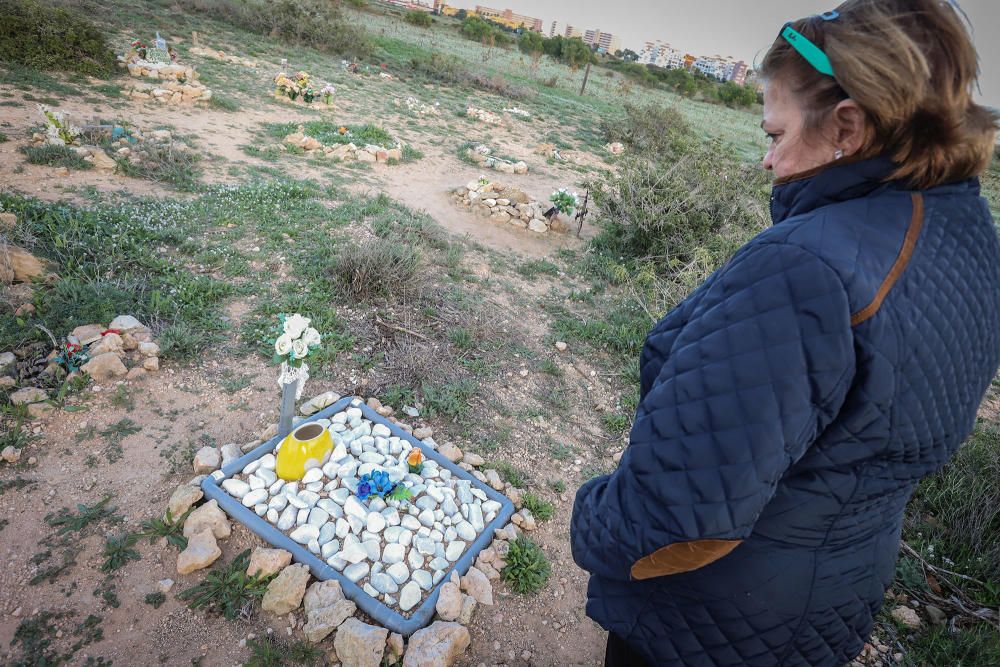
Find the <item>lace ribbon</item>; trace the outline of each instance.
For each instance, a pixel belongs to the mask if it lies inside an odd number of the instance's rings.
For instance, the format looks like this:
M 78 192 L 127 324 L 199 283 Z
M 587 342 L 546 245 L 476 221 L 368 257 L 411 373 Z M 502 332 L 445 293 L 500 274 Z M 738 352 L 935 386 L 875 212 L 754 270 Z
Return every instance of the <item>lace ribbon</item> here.
M 296 400 L 300 400 L 305 384 L 309 378 L 308 365 L 304 363 L 299 368 L 289 367 L 284 361 L 281 365 L 281 370 L 278 380 L 279 387 L 284 388 L 285 385 L 297 383 L 295 395 Z

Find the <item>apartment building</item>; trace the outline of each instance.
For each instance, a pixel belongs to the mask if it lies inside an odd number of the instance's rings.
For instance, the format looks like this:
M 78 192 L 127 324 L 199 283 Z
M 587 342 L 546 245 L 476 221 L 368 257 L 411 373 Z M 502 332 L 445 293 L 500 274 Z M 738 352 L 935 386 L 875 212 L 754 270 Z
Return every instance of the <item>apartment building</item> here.
M 543 32 L 543 20 L 525 15 L 515 13 L 509 9 L 499 10 L 483 6 L 476 6 L 475 13 L 483 17 L 504 25 L 513 29 L 522 28 L 534 31 L 539 33 Z

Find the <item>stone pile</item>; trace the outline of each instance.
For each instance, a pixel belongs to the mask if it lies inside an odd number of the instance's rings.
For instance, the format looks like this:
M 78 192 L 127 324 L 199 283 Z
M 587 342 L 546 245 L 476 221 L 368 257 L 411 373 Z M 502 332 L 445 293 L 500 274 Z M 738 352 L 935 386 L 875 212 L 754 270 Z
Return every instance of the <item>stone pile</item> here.
M 405 107 L 410 112 L 416 115 L 423 116 L 427 115 L 434 116 L 441 115 L 438 102 L 432 105 L 423 103 L 413 97 L 407 97 L 404 101 L 397 98 L 394 101 L 394 105 L 398 107 Z
M 516 162 L 493 155 L 493 151 L 490 147 L 481 144 L 466 149 L 466 155 L 478 164 L 502 173 L 519 175 L 528 173 L 528 166 L 525 162 L 521 161 Z
M 515 106 L 516 107 L 505 108 L 503 113 L 507 113 L 518 116 L 522 118 L 530 119 L 532 115 L 528 111 L 521 109 Z
M 257 61 L 225 53 L 224 51 L 201 47 L 193 47 L 188 50 L 191 54 L 240 65 L 250 68 L 254 68 L 258 67 Z
M 77 327 L 66 339 L 68 344 L 81 346 L 90 359 L 80 367 L 79 372 L 85 372 L 98 382 L 120 379 L 135 379 L 159 368 L 159 347 L 152 337 L 151 331 L 132 316 L 124 315 L 115 318 L 108 326 L 93 324 Z M 11 390 L 20 383 L 20 387 L 10 394 L 9 399 L 12 404 L 25 406 L 30 418 L 39 418 L 53 411 L 47 390 L 26 384 L 23 372 L 25 366 L 35 366 L 34 352 L 27 350 L 0 354 L 0 386 Z M 66 375 L 66 371 L 56 360 L 59 350 L 53 350 L 46 356 L 40 355 L 42 368 L 39 375 L 71 379 L 77 372 Z
M 307 155 L 332 159 L 340 161 L 355 161 L 373 163 L 386 163 L 392 160 L 399 162 L 403 159 L 402 143 L 398 142 L 392 147 L 373 145 L 357 146 L 353 143 L 325 145 L 315 138 L 304 134 L 304 126 L 299 126 L 297 132 L 287 135 L 284 139 L 285 144 L 303 149 Z
M 487 218 L 492 222 L 510 224 L 516 227 L 539 233 L 567 231 L 568 227 L 558 216 L 546 217 L 545 213 L 552 208 L 550 203 L 533 200 L 525 193 L 519 189 L 481 178 L 453 191 L 453 200 L 470 208 L 479 216 Z
M 467 117 L 476 119 L 487 124 L 496 125 L 502 124 L 502 118 L 499 114 L 472 106 L 468 106 L 466 109 L 466 115 Z
M 360 408 L 353 407 L 316 422 L 330 431 L 335 446 L 327 461 L 320 467 L 308 470 L 300 482 L 283 482 L 275 473 L 276 454 L 267 454 L 244 467 L 242 472 L 222 481 L 221 486 L 228 493 L 363 588 L 370 595 L 404 614 L 416 608 L 500 511 L 501 503 L 489 499 L 485 492 L 467 480 L 454 478 L 451 471 L 428 459 L 419 474 L 409 472 L 406 460 L 413 446 L 406 440 L 392 435 L 387 425 L 365 419 Z M 356 495 L 360 477 L 378 471 L 385 471 L 393 483 L 403 484 L 413 496 L 407 501 L 385 500 L 374 495 L 362 501 Z
M 134 60 L 125 64 L 130 76 L 139 79 L 155 80 L 156 84 L 136 80 L 126 92 L 127 96 L 137 100 L 155 100 L 163 103 L 178 104 L 210 100 L 213 92 L 198 80 L 198 74 L 193 68 L 173 63 L 157 63 L 140 60 Z

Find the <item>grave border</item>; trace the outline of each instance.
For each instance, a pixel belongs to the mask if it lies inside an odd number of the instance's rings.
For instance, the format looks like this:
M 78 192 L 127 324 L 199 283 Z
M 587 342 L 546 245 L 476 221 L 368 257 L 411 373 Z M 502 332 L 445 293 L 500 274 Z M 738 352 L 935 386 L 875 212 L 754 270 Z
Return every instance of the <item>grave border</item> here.
M 350 407 L 360 408 L 364 418 L 386 425 L 394 435 L 421 449 L 425 457 L 450 470 L 455 477 L 471 481 L 474 486 L 484 491 L 489 499 L 502 503 L 497 516 L 485 526 L 483 531 L 452 566 L 408 618 L 367 594 L 363 589 L 305 547 L 299 544 L 220 487 L 222 481 L 243 470 L 246 465 L 273 451 L 282 438 L 276 436 L 238 459 L 229 463 L 203 480 L 201 486 L 207 498 L 216 500 L 220 508 L 271 545 L 292 552 L 294 562 L 306 564 L 315 578 L 321 581 L 333 579 L 339 581 L 347 598 L 353 600 L 361 610 L 382 626 L 407 637 L 431 623 L 442 584 L 449 581 L 453 570 L 462 576 L 469 570 L 478 554 L 492 543 L 495 529 L 505 527 L 515 510 L 511 500 L 484 483 L 367 406 L 360 397 L 347 396 L 295 425 L 327 418 Z

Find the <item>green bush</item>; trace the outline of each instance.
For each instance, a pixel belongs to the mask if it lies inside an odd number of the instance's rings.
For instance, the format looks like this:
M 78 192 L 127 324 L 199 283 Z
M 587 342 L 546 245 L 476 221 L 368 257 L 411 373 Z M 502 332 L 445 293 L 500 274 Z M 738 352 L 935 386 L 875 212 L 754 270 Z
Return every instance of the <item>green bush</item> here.
M 551 573 L 551 567 L 543 551 L 532 541 L 523 536 L 510 544 L 510 549 L 506 558 L 507 565 L 502 572 L 502 577 L 518 594 L 532 594 L 537 592 L 546 584 Z
M 375 297 L 399 296 L 412 290 L 420 267 L 420 255 L 416 249 L 395 239 L 374 238 L 359 244 L 350 244 L 341 248 L 333 258 L 330 268 L 331 275 L 346 294 L 358 299 L 369 299 Z
M 92 165 L 85 160 L 68 146 L 47 144 L 39 146 L 20 146 L 19 151 L 25 155 L 28 163 L 82 170 L 90 169 Z
M 433 23 L 432 17 L 426 12 L 418 10 L 410 10 L 405 16 L 406 22 L 419 27 L 430 27 Z
M 115 55 L 107 45 L 104 36 L 99 29 L 83 16 L 63 8 L 57 8 L 44 5 L 36 0 L 0 0 L 0 60 L 38 69 L 71 71 L 102 78 L 113 75 L 115 66 Z
M 692 129 L 681 113 L 675 108 L 655 105 L 641 106 L 625 104 L 625 119 L 602 120 L 601 129 L 606 142 L 621 142 L 627 147 L 630 153 L 635 153 L 655 159 L 674 160 L 690 150 L 695 143 Z
M 199 12 L 257 34 L 274 37 L 288 43 L 307 46 L 323 51 L 360 57 L 369 56 L 373 51 L 372 44 L 364 30 L 344 19 L 336 3 L 322 0 L 178 0 L 181 7 L 187 10 Z

